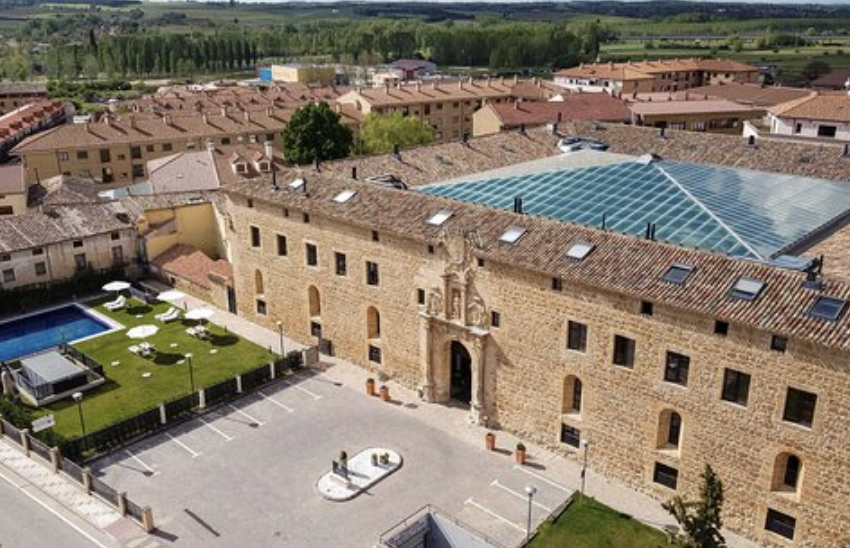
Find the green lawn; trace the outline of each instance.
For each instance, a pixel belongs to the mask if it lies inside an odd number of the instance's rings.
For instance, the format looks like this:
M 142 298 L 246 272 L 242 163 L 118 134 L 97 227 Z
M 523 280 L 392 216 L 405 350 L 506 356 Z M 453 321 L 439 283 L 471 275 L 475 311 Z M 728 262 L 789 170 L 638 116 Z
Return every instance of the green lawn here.
M 194 385 L 198 388 L 211 385 L 270 361 L 271 357 L 268 350 L 238 337 L 217 326 L 208 324 L 213 336 L 205 342 L 185 334 L 185 329 L 195 322 L 177 320 L 167 324 L 160 323 L 153 317 L 169 308 L 165 303 L 150 306 L 131 299 L 127 309 L 112 313 L 97 305 L 96 310 L 120 322 L 129 329 L 135 325 L 152 324 L 160 326 L 160 331 L 148 340 L 158 351 L 154 359 L 145 359 L 132 354 L 127 348 L 140 342 L 128 338 L 124 329 L 81 342 L 75 346 L 102 364 L 107 380 L 105 384 L 86 393 L 82 404 L 87 431 L 91 432 L 169 400 L 190 393 L 189 366 L 183 355 L 193 353 Z M 56 418 L 55 432 L 66 438 L 78 437 L 81 433 L 78 411 L 74 402 L 66 400 L 43 409 L 40 414 L 54 413 Z M 148 372 L 152 374 L 147 379 L 141 375 Z M 120 364 L 111 366 L 116 360 Z
M 544 524 L 530 545 L 533 548 L 657 548 L 668 546 L 665 534 L 601 504 L 593 499 L 576 494 L 575 500 L 555 522 Z

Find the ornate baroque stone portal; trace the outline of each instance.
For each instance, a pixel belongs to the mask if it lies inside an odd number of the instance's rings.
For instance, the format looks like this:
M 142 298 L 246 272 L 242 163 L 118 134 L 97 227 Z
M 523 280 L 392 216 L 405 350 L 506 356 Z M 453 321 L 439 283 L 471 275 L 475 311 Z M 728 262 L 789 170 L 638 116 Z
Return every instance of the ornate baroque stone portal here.
M 452 341 L 459 341 L 469 353 L 471 360 L 471 387 L 470 420 L 476 423 L 486 422 L 486 411 L 488 404 L 484 387 L 487 374 L 486 361 L 486 346 L 489 333 L 487 308 L 483 300 L 474 290 L 474 250 L 480 247 L 476 234 L 444 230 L 439 245 L 445 263 L 441 279 L 428 290 L 426 301 L 421 311 L 421 325 L 420 338 L 422 362 L 421 396 L 428 402 L 447 402 L 451 396 L 451 376 L 450 349 Z

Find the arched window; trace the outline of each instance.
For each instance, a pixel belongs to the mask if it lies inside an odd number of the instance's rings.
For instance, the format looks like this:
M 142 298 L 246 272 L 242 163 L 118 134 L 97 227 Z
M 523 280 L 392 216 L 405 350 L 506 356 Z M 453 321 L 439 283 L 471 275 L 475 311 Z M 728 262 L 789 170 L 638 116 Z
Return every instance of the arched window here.
M 264 281 L 262 272 L 259 270 L 255 270 L 255 294 L 259 295 L 263 295 L 265 293 L 264 288 Z
M 678 412 L 667 409 L 660 414 L 658 423 L 657 444 L 657 449 L 674 449 L 678 450 L 680 448 L 683 424 L 682 417 Z
M 772 486 L 772 491 L 798 492 L 800 486 L 803 469 L 803 465 L 801 459 L 796 455 L 789 453 L 781 453 L 775 458 Z
M 309 312 L 310 317 L 316 318 L 321 316 L 321 304 L 320 295 L 318 289 L 314 286 L 310 286 L 308 290 Z
M 582 410 L 583 390 L 583 386 L 581 380 L 572 375 L 565 378 L 563 389 L 563 401 L 562 414 L 580 414 Z
M 367 338 L 372 340 L 381 338 L 381 320 L 379 311 L 374 307 L 369 307 L 367 311 Z

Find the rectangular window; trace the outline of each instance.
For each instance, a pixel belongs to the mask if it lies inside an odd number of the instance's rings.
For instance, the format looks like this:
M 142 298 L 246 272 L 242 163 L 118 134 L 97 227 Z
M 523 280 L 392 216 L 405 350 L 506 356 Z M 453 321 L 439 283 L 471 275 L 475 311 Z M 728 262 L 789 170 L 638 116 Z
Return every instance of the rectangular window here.
M 687 386 L 689 369 L 690 358 L 684 355 L 669 351 L 668 350 L 666 358 L 664 378 L 665 381 L 684 386 Z
M 318 262 L 318 257 L 317 248 L 315 244 L 307 243 L 305 247 L 306 251 L 306 262 L 308 266 L 317 266 Z
M 257 299 L 256 302 L 256 308 L 257 314 L 262 315 L 266 315 L 267 313 L 267 306 L 265 301 L 261 299 Z
M 109 149 L 100 149 L 99 152 L 100 162 L 103 163 L 107 163 L 111 162 L 111 153 Z
M 828 125 L 819 125 L 817 132 L 818 137 L 834 138 L 837 133 L 837 127 Z
M 117 232 L 113 232 L 110 234 L 110 238 L 112 241 L 116 241 L 119 240 L 121 236 L 120 232 L 119 232 L 115 231 Z
M 551 281 L 551 286 L 552 290 L 557 291 L 562 291 L 563 287 L 562 283 L 562 279 L 558 277 L 553 277 Z
M 347 276 L 347 264 L 346 255 L 342 253 L 337 252 L 334 254 L 335 262 L 335 269 L 336 275 L 341 276 Z
M 656 483 L 667 487 L 674 490 L 677 488 L 678 476 L 678 470 L 662 463 L 656 462 L 654 467 L 653 480 Z
M 15 281 L 15 274 L 14 269 L 4 269 L 2 275 L 3 273 L 3 282 L 6 283 L 10 283 Z
M 1 255 L 0 256 L 0 262 L 7 262 L 11 260 L 11 255 L 9 254 L 3 254 Z
M 789 540 L 793 540 L 795 536 L 796 520 L 794 517 L 785 514 L 772 509 L 768 509 L 766 518 L 765 527 L 766 530 L 777 534 Z
M 369 345 L 368 350 L 368 355 L 369 361 L 377 364 L 381 364 L 382 360 L 381 349 L 378 347 L 373 345 Z
M 725 369 L 722 394 L 721 398 L 726 401 L 736 403 L 743 406 L 747 406 L 751 375 L 730 369 Z
M 138 164 L 132 166 L 132 174 L 134 178 L 141 178 L 145 177 L 145 170 L 144 165 Z
M 613 364 L 620 366 L 630 368 L 634 368 L 635 345 L 635 341 L 629 338 L 615 334 L 614 341 L 614 345 Z
M 131 146 L 130 150 L 131 154 L 131 158 L 135 160 L 138 160 L 142 158 L 142 154 L 141 147 L 139 146 Z
M 721 336 L 725 336 L 728 335 L 729 326 L 728 322 L 721 321 L 717 319 L 715 322 L 714 333 Z
M 581 433 L 579 429 L 563 424 L 562 423 L 561 432 L 561 442 L 572 447 L 576 448 L 580 448 L 581 438 Z
M 367 261 L 366 264 L 366 272 L 367 284 L 370 285 L 375 286 L 379 285 L 379 269 L 378 264 L 373 262 Z
M 162 151 L 165 152 L 169 152 L 173 150 L 173 144 L 171 143 L 164 143 L 162 146 Z
M 250 229 L 251 239 L 251 243 L 252 247 L 257 248 L 261 247 L 261 235 L 259 227 L 251 226 Z
M 770 348 L 775 351 L 784 353 L 787 349 L 788 338 L 777 335 L 773 335 L 771 338 L 771 343 Z
M 149 144 L 150 145 L 146 145 L 146 150 L 148 153 L 152 153 L 155 152 L 155 145 Z
M 75 254 L 74 257 L 75 265 L 77 270 L 84 270 L 87 266 L 87 259 L 85 253 L 81 253 L 79 254 Z
M 76 156 L 77 160 L 87 160 L 88 158 L 88 151 L 84 150 L 81 150 L 76 152 Z
M 426 293 L 424 289 L 419 288 L 418 290 L 417 288 L 417 303 L 420 305 L 425 305 L 426 299 Z
M 496 328 L 500 327 L 501 320 L 500 313 L 496 311 L 491 311 L 491 326 Z
M 114 264 L 123 264 L 124 260 L 123 247 L 121 246 L 113 246 L 111 252 L 112 250 L 112 258 Z
M 587 326 L 578 322 L 568 321 L 568 334 L 567 347 L 572 350 L 583 352 L 586 352 L 587 342 Z
M 81 240 L 77 240 L 73 242 L 73 248 L 79 248 L 83 247 L 83 241 Z
M 14 208 L 11 206 L 0 206 L 0 215 L 10 215 L 14 214 Z
M 646 301 L 641 301 L 640 310 L 640 314 L 651 316 L 654 312 L 654 307 L 652 302 Z
M 303 223 L 308 224 L 310 223 L 310 215 L 307 213 L 303 213 L 302 219 L 303 221 Z
M 286 236 L 278 234 L 276 237 L 277 256 L 286 256 L 288 253 L 287 240 Z
M 371 233 L 371 237 L 373 242 L 379 242 L 380 240 L 380 236 L 378 232 L 378 231 L 373 230 Z
M 788 388 L 783 418 L 783 420 L 808 427 L 812 427 L 817 400 L 817 395 L 809 392 L 790 387 Z
M 70 160 L 69 159 L 69 153 L 65 151 L 61 151 L 57 153 L 58 161 L 62 162 Z
M 312 320 L 311 325 L 311 336 L 318 338 L 322 338 L 323 330 L 322 332 L 322 327 L 321 323 Z
M 47 272 L 46 267 L 46 263 L 44 262 L 39 262 L 35 264 L 35 272 L 36 276 L 42 276 L 46 274 Z

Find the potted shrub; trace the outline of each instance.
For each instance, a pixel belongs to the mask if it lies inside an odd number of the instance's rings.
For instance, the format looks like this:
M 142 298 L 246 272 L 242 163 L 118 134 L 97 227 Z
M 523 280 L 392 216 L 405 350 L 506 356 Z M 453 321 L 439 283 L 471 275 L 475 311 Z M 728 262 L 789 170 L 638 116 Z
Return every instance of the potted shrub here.
M 389 395 L 389 387 L 386 385 L 381 385 L 380 390 L 380 396 L 383 401 L 389 401 L 390 396 Z
M 346 451 L 342 450 L 339 454 L 338 461 L 341 465 L 345 465 L 347 464 L 348 456 Z
M 516 444 L 515 453 L 515 459 L 517 464 L 524 465 L 526 461 L 526 446 L 520 442 Z
M 485 437 L 486 447 L 487 451 L 494 451 L 496 444 L 496 435 L 492 432 L 488 432 Z
M 367 395 L 371 397 L 376 395 L 375 386 L 375 379 L 373 378 L 368 378 L 366 382 L 366 391 Z
M 385 465 L 389 464 L 389 455 L 386 451 L 380 455 L 380 464 Z
M 378 466 L 379 459 L 379 455 L 378 454 L 373 452 L 372 454 L 371 452 L 371 460 L 372 466 Z

